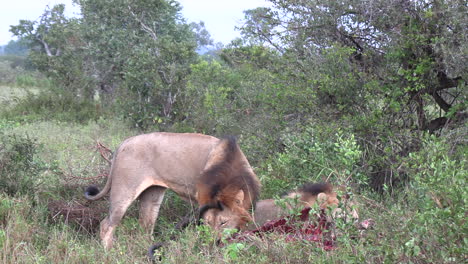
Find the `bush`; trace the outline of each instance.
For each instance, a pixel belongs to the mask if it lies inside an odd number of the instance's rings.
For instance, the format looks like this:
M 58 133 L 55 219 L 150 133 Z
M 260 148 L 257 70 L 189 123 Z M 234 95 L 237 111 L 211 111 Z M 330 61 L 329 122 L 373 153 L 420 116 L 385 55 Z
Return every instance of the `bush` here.
M 33 69 L 26 57 L 16 56 L 0 56 L 0 84 L 12 85 L 22 87 L 50 87 L 51 85 L 50 80 L 46 78 L 43 74 L 39 73 L 37 70 Z
M 446 262 L 462 262 L 468 253 L 466 235 L 468 228 L 466 220 L 466 205 L 468 194 L 466 186 L 466 176 L 468 172 L 466 158 L 463 154 L 458 157 L 448 155 L 450 146 L 444 139 L 432 137 L 426 139 L 423 149 L 416 153 L 411 153 L 407 161 L 409 170 L 412 174 L 414 193 L 413 197 L 418 208 L 416 215 L 410 221 L 412 237 L 405 245 L 410 255 L 427 254 L 427 257 L 436 260 L 442 259 Z M 462 152 L 467 153 L 467 148 L 465 144 L 462 148 Z
M 18 71 L 14 69 L 11 67 L 9 62 L 7 61 L 1 61 L 0 59 L 0 83 L 3 84 L 12 84 L 15 82 Z
M 0 190 L 10 195 L 27 194 L 34 193 L 37 187 L 40 183 L 38 175 L 45 169 L 44 165 L 37 159 L 36 154 L 39 146 L 35 140 L 27 136 L 3 135 L 0 139 Z
M 50 80 L 42 76 L 41 75 L 40 73 L 36 72 L 27 72 L 19 74 L 16 77 L 16 86 L 25 88 L 30 87 L 48 88 L 52 86 L 52 84 Z
M 331 126 L 308 125 L 301 132 L 294 132 L 286 131 L 282 139 L 284 146 L 284 151 L 276 154 L 267 164 L 265 169 L 269 176 L 260 176 L 268 181 L 264 185 L 263 193 L 277 194 L 285 190 L 292 189 L 301 184 L 308 182 L 329 181 L 334 183 L 350 185 L 351 184 L 362 185 L 367 183 L 367 178 L 361 171 L 360 163 L 362 152 L 353 135 L 339 130 L 335 132 Z
M 3 55 L 1 56 L 0 57 L 0 63 L 4 63 L 9 66 L 13 69 L 15 69 L 19 67 L 22 68 L 26 68 L 31 69 L 30 64 L 26 57 L 27 56 L 8 55 Z

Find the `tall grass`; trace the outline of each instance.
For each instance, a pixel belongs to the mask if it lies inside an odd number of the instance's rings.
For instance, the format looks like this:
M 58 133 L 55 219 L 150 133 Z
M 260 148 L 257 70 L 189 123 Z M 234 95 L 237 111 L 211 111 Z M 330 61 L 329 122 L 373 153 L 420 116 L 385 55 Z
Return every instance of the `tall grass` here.
M 113 150 L 125 137 L 139 132 L 127 129 L 119 120 L 100 120 L 86 124 L 64 123 L 53 121 L 38 121 L 16 126 L 3 126 L 3 135 L 23 135 L 29 133 L 34 134 L 34 144 L 26 140 L 13 141 L 8 144 L 32 144 L 39 147 L 34 154 L 42 164 L 55 164 L 55 168 L 36 172 L 37 180 L 46 179 L 53 174 L 57 181 L 48 181 L 47 186 L 29 189 L 27 193 L 7 194 L 4 190 L 0 195 L 0 251 L 2 263 L 148 263 L 145 255 L 149 245 L 162 241 L 169 242 L 159 252 L 163 263 L 413 263 L 460 263 L 467 257 L 466 243 L 463 239 L 467 229 L 465 221 L 458 221 L 465 211 L 463 187 L 457 183 L 466 173 L 466 167 L 459 163 L 450 163 L 448 157 L 435 155 L 428 150 L 442 150 L 444 142 L 432 143 L 435 139 L 429 139 L 426 148 L 411 158 L 407 164 L 427 164 L 427 166 L 419 166 L 415 172 L 422 177 L 417 186 L 408 185 L 405 190 L 391 196 L 363 190 L 354 198 L 359 202 L 360 220 L 371 219 L 376 223 L 372 229 L 361 230 L 353 225 L 336 222 L 337 248 L 331 251 L 325 251 L 312 242 L 286 242 L 284 235 L 275 234 L 218 247 L 207 226 L 191 227 L 178 234 L 176 240 L 169 240 L 174 225 L 190 208 L 172 192 L 166 196 L 153 236 L 146 235 L 139 226 L 137 219 L 136 205 L 133 206 L 117 229 L 115 248 L 106 252 L 100 244 L 98 235 L 51 217 L 48 204 L 51 200 L 74 201 L 86 204 L 80 190 L 91 180 L 85 180 L 108 166 L 93 148 L 95 141 L 101 141 Z M 324 149 L 323 156 L 314 159 L 342 170 L 355 167 L 355 162 L 347 164 L 338 156 L 329 155 L 328 151 L 339 153 L 342 148 L 335 148 L 333 143 L 329 145 L 315 138 L 317 144 Z M 285 172 L 293 169 L 294 160 L 311 153 L 290 146 L 282 163 L 273 165 Z M 270 185 L 270 180 L 265 176 L 262 183 L 270 195 L 279 194 L 281 186 Z M 430 174 L 436 179 L 446 179 L 444 188 L 439 187 L 442 183 L 425 182 L 423 175 Z M 64 170 L 81 180 L 70 189 Z M 343 154 L 354 149 L 350 137 L 346 137 L 347 147 Z M 444 206 L 440 207 L 430 193 L 435 194 Z M 97 202 L 104 207 L 108 207 L 108 202 L 104 200 Z M 331 147 L 325 152 L 325 146 Z M 314 166 L 305 168 L 314 170 Z M 304 137 L 311 137 L 307 132 Z
M 164 230 L 162 234 L 152 237 L 146 236 L 139 227 L 134 215 L 127 216 L 117 230 L 115 246 L 109 252 L 103 249 L 96 234 L 80 232 L 64 224 L 50 222 L 47 217 L 47 212 L 44 206 L 36 205 L 29 197 L 12 198 L 1 194 L 0 218 L 2 225 L 2 232 L 0 232 L 0 258 L 3 263 L 149 263 L 145 256 L 148 246 L 156 241 L 167 241 L 167 245 L 156 253 L 162 258 L 162 263 L 367 263 L 462 263 L 464 255 L 445 257 L 442 251 L 414 250 L 419 242 L 413 242 L 413 224 L 410 220 L 418 215 L 413 206 L 403 206 L 399 199 L 394 198 L 383 201 L 362 202 L 366 209 L 361 216 L 377 221 L 373 230 L 360 231 L 350 226 L 345 229 L 338 228 L 340 232 L 336 250 L 325 251 L 313 243 L 297 241 L 288 243 L 283 235 L 269 234 L 264 237 L 218 247 L 204 225 L 198 228 L 191 227 L 179 234 L 177 240 L 168 240 L 169 229 Z M 161 228 L 160 224 L 155 228 Z
M 0 84 L 8 86 L 16 87 L 29 88 L 33 87 L 38 88 L 48 88 L 52 86 L 51 81 L 42 74 L 36 70 L 34 68 L 30 63 L 26 57 L 22 56 L 0 56 Z
M 38 93 L 39 94 L 29 93 L 24 97 L 17 99 L 15 104 L 1 112 L 0 114 L 4 119 L 20 121 L 21 122 L 29 122 L 37 120 L 54 120 L 70 122 L 87 122 L 90 120 L 97 120 L 103 114 L 103 110 L 98 102 L 96 102 L 85 100 L 78 100 L 72 95 L 64 93 L 58 94 L 53 92 L 53 90 L 46 90 Z

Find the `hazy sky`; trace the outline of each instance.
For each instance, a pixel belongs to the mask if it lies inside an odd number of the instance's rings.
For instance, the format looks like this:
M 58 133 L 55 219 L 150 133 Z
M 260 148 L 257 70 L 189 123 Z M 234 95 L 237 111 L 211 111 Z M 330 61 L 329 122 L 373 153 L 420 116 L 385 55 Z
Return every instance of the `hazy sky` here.
M 226 44 L 231 40 L 241 35 L 234 28 L 244 16 L 242 11 L 261 6 L 270 6 L 266 0 L 178 0 L 183 7 L 182 14 L 189 22 L 195 22 L 204 21 L 207 29 L 210 33 L 215 42 L 222 42 Z M 66 5 L 65 9 L 67 16 L 71 16 L 79 14 L 79 7 L 72 5 L 72 0 L 2 0 L 0 7 L 0 45 L 6 45 L 13 37 L 9 31 L 10 25 L 17 25 L 20 19 L 34 20 L 38 19 L 45 9 L 47 5 L 52 6 L 59 3 L 63 3 Z

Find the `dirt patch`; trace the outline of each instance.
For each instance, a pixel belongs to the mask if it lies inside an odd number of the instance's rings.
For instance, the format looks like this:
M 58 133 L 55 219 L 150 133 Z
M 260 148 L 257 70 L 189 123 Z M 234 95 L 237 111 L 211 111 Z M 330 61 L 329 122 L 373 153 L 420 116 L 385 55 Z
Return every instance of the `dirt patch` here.
M 89 233 L 94 233 L 98 230 L 100 222 L 104 217 L 104 216 L 107 211 L 106 207 L 97 203 L 90 205 L 87 204 L 87 202 L 83 203 L 76 201 L 51 201 L 48 205 L 49 216 L 52 221 L 56 223 L 62 222 L 75 228 L 79 231 L 83 231 Z

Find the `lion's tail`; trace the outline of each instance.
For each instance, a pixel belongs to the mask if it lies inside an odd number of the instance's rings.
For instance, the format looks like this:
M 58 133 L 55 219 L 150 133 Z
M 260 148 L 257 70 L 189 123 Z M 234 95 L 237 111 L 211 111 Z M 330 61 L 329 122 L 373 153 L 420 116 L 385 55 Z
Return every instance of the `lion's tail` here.
M 85 194 L 84 194 L 86 199 L 92 201 L 98 200 L 105 196 L 109 191 L 111 186 L 111 177 L 109 176 L 108 180 L 103 190 L 101 191 L 99 191 L 99 189 L 96 185 L 92 185 L 88 186 L 85 190 Z
M 103 197 L 110 191 L 111 187 L 113 171 L 115 160 L 118 153 L 118 148 L 113 157 L 111 165 L 110 173 L 107 180 L 106 184 L 103 190 L 100 191 L 98 187 L 95 185 L 91 185 L 86 188 L 85 191 L 84 195 L 87 200 L 94 201 L 101 199 Z

